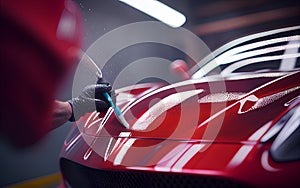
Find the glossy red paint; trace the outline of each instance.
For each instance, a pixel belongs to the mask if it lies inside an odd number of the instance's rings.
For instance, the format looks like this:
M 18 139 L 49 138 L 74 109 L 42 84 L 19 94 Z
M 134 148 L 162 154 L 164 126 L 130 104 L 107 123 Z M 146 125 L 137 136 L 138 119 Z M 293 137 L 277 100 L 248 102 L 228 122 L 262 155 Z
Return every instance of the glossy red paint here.
M 233 73 L 220 77 L 220 75 L 188 80 L 170 85 L 166 85 L 159 83 L 142 84 L 116 90 L 116 101 L 130 125 L 130 130 L 123 127 L 117 120 L 111 108 L 105 113 L 89 113 L 77 121 L 64 145 L 60 156 L 63 164 L 66 159 L 87 168 L 117 172 L 143 172 L 176 174 L 200 177 L 214 177 L 252 187 L 300 187 L 300 160 L 277 162 L 271 155 L 271 150 L 279 130 L 275 130 L 282 118 L 291 111 L 295 109 L 299 111 L 300 99 L 300 72 L 298 68 L 290 71 L 276 71 Z M 62 165 L 62 174 L 66 175 L 66 166 Z M 71 180 L 65 177 L 66 182 Z
M 126 130 L 116 119 L 113 112 L 109 116 L 102 130 L 97 132 L 100 123 L 92 124 L 104 115 L 100 114 L 94 118 L 93 114 L 88 114 L 76 123 L 80 130 L 81 137 L 70 147 L 71 141 L 63 147 L 62 157 L 93 168 L 124 170 L 148 170 L 152 171 L 197 174 L 212 176 L 219 176 L 227 178 L 253 186 L 262 186 L 293 185 L 298 181 L 300 161 L 284 164 L 274 162 L 270 157 L 268 151 L 272 142 L 260 143 L 260 139 L 272 126 L 275 122 L 274 120 L 288 109 L 283 104 L 300 95 L 300 85 L 298 81 L 300 77 L 300 72 L 293 72 L 279 77 L 250 78 L 243 80 L 225 80 L 227 92 L 246 93 L 239 99 L 222 102 L 212 102 L 203 103 L 198 101 L 203 97 L 212 94 L 209 90 L 208 82 L 197 81 L 193 84 L 195 88 L 205 90 L 194 97 L 183 102 L 188 104 L 199 104 L 200 114 L 197 124 L 189 126 L 195 122 L 188 122 L 190 118 L 184 118 L 183 124 L 178 120 L 182 117 L 194 112 L 192 108 L 182 112 L 179 104 L 167 110 L 163 116 L 163 121 L 155 120 L 146 130 Z M 152 85 L 155 90 L 149 87 L 128 91 L 121 91 L 125 93 L 131 93 L 135 99 L 128 104 L 134 104 L 124 116 L 133 126 L 134 122 L 128 116 L 130 111 L 134 117 L 140 117 L 153 99 L 169 96 L 177 91 L 184 91 L 191 82 L 186 82 L 176 89 L 166 86 Z M 241 102 L 254 95 L 259 99 L 292 89 L 295 88 L 290 92 L 269 104 L 258 109 L 239 114 L 239 107 L 245 111 L 252 106 L 245 106 L 244 110 Z M 144 95 L 149 95 L 144 100 L 140 100 Z M 213 110 L 212 105 L 220 103 Z M 207 134 L 207 130 L 217 134 Z M 131 105 L 123 103 L 122 107 Z M 211 84 L 218 84 L 219 80 Z M 223 116 L 221 122 L 219 116 Z M 211 119 L 215 114 L 219 114 Z M 232 85 L 242 87 L 234 87 Z

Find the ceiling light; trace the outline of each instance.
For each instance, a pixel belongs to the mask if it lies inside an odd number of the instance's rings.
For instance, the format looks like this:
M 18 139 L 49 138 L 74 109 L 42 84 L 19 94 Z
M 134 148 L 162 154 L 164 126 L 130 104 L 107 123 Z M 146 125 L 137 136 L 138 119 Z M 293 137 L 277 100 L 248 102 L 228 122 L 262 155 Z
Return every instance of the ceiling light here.
M 186 17 L 181 13 L 164 4 L 159 1 L 153 0 L 118 0 L 120 1 L 127 4 L 132 7 L 162 22 L 174 28 L 182 26 L 186 21 Z

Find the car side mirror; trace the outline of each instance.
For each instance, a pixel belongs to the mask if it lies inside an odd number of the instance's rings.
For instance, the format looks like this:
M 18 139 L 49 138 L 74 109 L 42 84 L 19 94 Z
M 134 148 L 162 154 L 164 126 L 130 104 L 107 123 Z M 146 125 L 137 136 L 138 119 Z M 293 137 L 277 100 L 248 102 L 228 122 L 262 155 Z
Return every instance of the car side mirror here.
M 174 74 L 180 75 L 183 80 L 191 79 L 190 78 L 190 76 L 187 71 L 188 71 L 188 67 L 185 61 L 180 59 L 173 61 L 170 65 L 170 71 Z

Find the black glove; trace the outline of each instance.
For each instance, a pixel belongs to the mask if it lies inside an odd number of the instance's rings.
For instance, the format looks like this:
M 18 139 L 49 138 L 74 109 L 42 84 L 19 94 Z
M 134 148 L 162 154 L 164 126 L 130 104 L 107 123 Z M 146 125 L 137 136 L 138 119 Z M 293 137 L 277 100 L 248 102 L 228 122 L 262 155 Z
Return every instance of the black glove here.
M 97 110 L 99 112 L 106 111 L 109 107 L 110 106 L 107 100 L 104 98 L 103 93 L 106 92 L 110 94 L 112 88 L 110 84 L 108 83 L 96 83 L 98 84 L 86 86 L 78 97 L 77 97 L 67 101 L 72 105 L 72 115 L 69 121 L 74 121 L 84 115 L 85 113 L 90 112 Z
M 116 96 L 114 90 L 109 90 L 111 91 L 107 92 L 110 96 L 114 104 L 116 104 Z M 109 104 L 107 100 L 104 96 L 103 93 L 98 93 L 100 94 L 97 94 L 95 98 L 100 98 L 100 99 L 105 101 Z M 108 83 L 105 79 L 101 78 L 98 78 L 97 83 L 98 84 L 108 84 Z

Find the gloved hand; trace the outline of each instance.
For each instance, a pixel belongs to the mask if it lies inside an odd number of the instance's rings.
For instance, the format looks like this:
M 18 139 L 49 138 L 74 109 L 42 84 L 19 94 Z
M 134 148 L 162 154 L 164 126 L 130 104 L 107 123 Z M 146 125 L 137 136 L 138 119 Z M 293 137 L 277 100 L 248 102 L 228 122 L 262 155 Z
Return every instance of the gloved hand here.
M 99 112 L 107 110 L 109 108 L 109 104 L 108 102 L 103 95 L 104 91 L 110 94 L 112 88 L 110 84 L 108 83 L 96 83 L 98 84 L 86 86 L 78 97 L 72 99 L 67 101 L 71 104 L 72 110 L 72 115 L 69 121 L 74 121 L 84 115 L 85 113 L 90 112 L 97 110 Z

